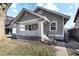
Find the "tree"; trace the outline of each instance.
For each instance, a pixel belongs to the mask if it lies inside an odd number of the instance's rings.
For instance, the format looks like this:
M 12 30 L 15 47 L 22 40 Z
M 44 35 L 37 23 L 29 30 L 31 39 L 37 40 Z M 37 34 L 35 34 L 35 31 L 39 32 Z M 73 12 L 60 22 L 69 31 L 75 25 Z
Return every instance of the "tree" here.
M 4 39 L 5 35 L 5 25 L 6 13 L 11 4 L 9 3 L 0 3 L 0 40 L 3 39 Z

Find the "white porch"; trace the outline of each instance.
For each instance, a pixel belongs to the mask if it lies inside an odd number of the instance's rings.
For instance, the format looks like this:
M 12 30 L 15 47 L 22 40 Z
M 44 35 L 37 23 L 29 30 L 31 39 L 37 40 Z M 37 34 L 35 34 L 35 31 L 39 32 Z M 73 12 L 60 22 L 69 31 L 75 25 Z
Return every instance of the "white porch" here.
M 43 27 L 44 28 L 43 26 L 45 25 L 43 23 L 46 21 L 42 20 L 39 18 L 39 20 L 35 19 L 37 20 L 28 20 L 23 22 L 19 22 L 16 26 L 16 35 L 28 36 L 32 36 L 36 37 L 34 36 L 41 37 L 42 42 L 43 41 L 45 36 L 44 33 Z M 25 26 L 26 26 L 30 25 L 32 29 L 32 26 L 31 25 L 37 24 L 36 27 L 38 27 L 34 30 L 30 30 L 30 28 L 26 30 Z

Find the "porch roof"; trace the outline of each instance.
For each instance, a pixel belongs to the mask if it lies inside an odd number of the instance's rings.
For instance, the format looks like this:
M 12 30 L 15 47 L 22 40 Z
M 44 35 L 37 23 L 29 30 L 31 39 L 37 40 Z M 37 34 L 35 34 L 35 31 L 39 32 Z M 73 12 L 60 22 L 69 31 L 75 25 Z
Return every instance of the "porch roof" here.
M 47 21 L 42 19 L 42 18 L 36 18 L 38 19 L 33 19 L 20 22 L 17 22 L 23 24 L 35 23 L 36 23 L 41 20 L 42 21 Z M 48 22 L 49 22 L 49 21 L 48 20 Z

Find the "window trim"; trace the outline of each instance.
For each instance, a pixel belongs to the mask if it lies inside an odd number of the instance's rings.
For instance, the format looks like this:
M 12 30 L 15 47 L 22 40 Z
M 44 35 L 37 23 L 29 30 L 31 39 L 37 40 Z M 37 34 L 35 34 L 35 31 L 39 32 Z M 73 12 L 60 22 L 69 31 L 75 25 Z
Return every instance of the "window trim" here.
M 49 24 L 49 31 L 57 31 L 57 21 L 51 21 Z M 56 30 L 51 30 L 51 23 L 55 23 L 54 22 L 56 23 Z

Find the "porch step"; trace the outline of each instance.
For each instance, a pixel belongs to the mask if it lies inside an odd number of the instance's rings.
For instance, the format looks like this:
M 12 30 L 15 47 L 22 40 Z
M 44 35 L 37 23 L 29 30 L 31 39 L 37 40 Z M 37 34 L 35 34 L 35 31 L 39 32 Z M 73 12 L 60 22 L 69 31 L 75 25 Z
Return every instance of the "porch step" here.
M 44 40 L 43 42 L 47 44 L 51 45 L 56 43 L 56 40 Z
M 48 40 L 45 40 L 42 42 L 48 44 Z

